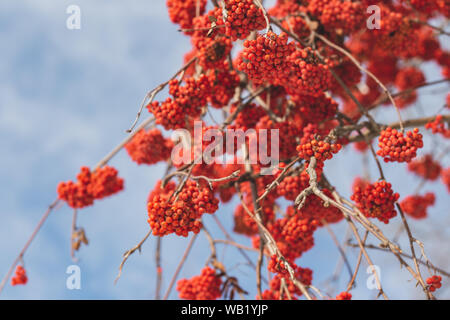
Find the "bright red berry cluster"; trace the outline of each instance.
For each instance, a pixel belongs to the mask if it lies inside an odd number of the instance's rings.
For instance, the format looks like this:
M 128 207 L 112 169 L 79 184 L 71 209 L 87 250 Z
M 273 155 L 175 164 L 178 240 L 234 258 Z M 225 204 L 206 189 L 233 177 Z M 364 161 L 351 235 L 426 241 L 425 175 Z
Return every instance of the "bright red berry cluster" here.
M 288 270 L 286 268 L 284 261 L 278 257 L 275 254 L 271 256 L 271 258 L 268 263 L 268 270 L 273 273 L 278 273 L 282 275 L 284 275 L 288 274 Z
M 329 97 L 323 94 L 319 96 L 303 95 L 296 95 L 292 96 L 292 100 L 295 104 L 296 111 L 300 113 L 303 120 L 307 122 L 316 124 L 324 121 L 329 120 L 334 118 L 337 112 L 338 108 L 338 103 Z
M 399 90 L 403 91 L 417 87 L 425 82 L 425 77 L 422 71 L 416 68 L 412 67 L 406 67 L 398 71 L 395 78 L 395 84 Z M 399 108 L 403 108 L 412 104 L 417 101 L 417 92 L 413 90 L 407 92 L 396 99 L 396 103 Z
M 440 276 L 434 275 L 431 277 L 427 278 L 427 280 L 426 281 L 429 286 L 429 290 L 432 292 L 437 291 L 435 290 L 441 288 L 442 284 L 441 285 L 442 277 Z
M 301 210 L 303 216 L 317 221 L 318 226 L 321 226 L 325 223 L 337 223 L 343 219 L 343 214 L 339 209 L 334 206 L 326 204 L 324 202 L 321 198 L 315 195 L 309 195 L 306 200 L 304 206 Z M 324 195 L 332 199 L 333 198 L 332 194 L 330 190 L 324 188 L 321 190 Z
M 262 294 L 262 299 L 265 300 L 288 300 L 289 298 L 281 289 L 281 280 L 284 279 L 288 290 L 290 294 L 292 299 L 298 299 L 302 294 L 301 290 L 294 284 L 290 278 L 288 273 L 284 274 L 277 273 L 272 279 L 269 283 L 269 289 L 265 290 Z M 294 275 L 296 279 L 306 286 L 311 284 L 312 280 L 312 271 L 308 268 L 302 268 L 297 266 L 293 263 L 290 264 L 294 270 Z
M 16 268 L 15 273 L 11 280 L 11 284 L 12 286 L 21 285 L 25 285 L 28 281 L 28 280 L 25 269 L 20 265 L 19 264 Z
M 310 160 L 313 156 L 319 161 L 323 162 L 324 161 L 332 158 L 334 154 L 338 153 L 341 148 L 342 148 L 341 144 L 337 143 L 328 142 L 320 137 L 312 135 L 308 137 L 302 137 L 302 143 L 297 147 L 298 155 L 302 158 L 306 160 Z
M 407 214 L 416 219 L 422 219 L 427 217 L 427 211 L 428 207 L 434 205 L 435 201 L 435 197 L 434 193 L 426 193 L 424 196 L 416 195 L 409 196 L 400 202 L 400 206 L 403 211 Z
M 331 87 L 332 80 L 332 76 L 329 70 L 329 62 L 326 58 L 323 62 L 311 48 L 307 48 L 305 49 L 297 49 L 287 59 L 290 63 L 288 71 L 289 71 L 288 77 L 281 83 L 289 93 L 315 96 L 319 96 Z
M 223 10 L 217 11 L 217 20 L 221 21 L 225 17 L 226 35 L 230 37 L 233 41 L 238 40 L 242 40 L 248 37 L 251 32 L 263 29 L 266 25 L 262 10 L 255 4 L 253 0 L 225 0 L 225 5 L 226 15 L 224 15 Z
M 288 200 L 294 201 L 296 198 L 303 190 L 309 186 L 309 177 L 306 172 L 302 172 L 302 174 L 298 176 L 289 176 L 284 178 L 277 187 L 277 192 L 279 196 L 284 196 Z
M 352 294 L 348 292 L 342 292 L 340 293 L 336 296 L 336 300 L 351 300 L 352 298 Z
M 295 51 L 295 45 L 292 43 L 288 43 L 288 36 L 284 32 L 279 35 L 269 31 L 265 36 L 259 35 L 256 40 L 246 40 L 244 43 L 244 49 L 238 59 L 238 66 L 239 70 L 245 72 L 256 86 L 265 82 L 276 84 L 285 83 L 289 72 L 289 63 L 286 58 Z
M 255 85 L 262 84 L 266 82 L 275 85 L 280 85 L 284 87 L 288 93 L 304 95 L 319 96 L 331 86 L 331 81 L 332 77 L 329 68 L 329 63 L 328 58 L 322 61 L 311 48 L 300 49 L 295 46 L 292 42 L 288 44 L 288 37 L 286 33 L 282 33 L 278 35 L 272 32 L 268 32 L 265 36 L 260 35 L 254 40 L 246 40 L 244 43 L 244 50 L 238 58 L 238 69 L 246 73 Z
M 335 0 L 310 0 L 307 9 L 314 16 L 319 19 L 321 23 L 326 29 L 340 31 L 340 33 L 349 33 L 355 31 L 361 27 L 364 21 L 364 6 L 359 2 Z
M 136 134 L 130 142 L 124 146 L 132 160 L 139 164 L 146 164 L 150 165 L 162 161 L 166 160 L 170 157 L 173 146 L 173 142 L 169 139 L 164 138 L 159 129 L 152 129 L 147 131 L 143 129 Z
M 118 177 L 118 172 L 115 168 L 108 166 L 104 166 L 91 173 L 90 169 L 87 167 L 82 167 L 80 172 L 77 176 L 77 182 L 68 181 L 59 183 L 57 189 L 59 199 L 66 201 L 69 206 L 73 208 L 81 208 L 92 205 L 95 199 L 101 199 L 107 197 L 124 189 L 124 183 L 123 179 Z
M 382 181 L 378 181 L 373 184 L 367 184 L 363 187 L 355 186 L 353 195 L 350 198 L 355 201 L 360 211 L 366 216 L 372 218 L 376 218 L 387 224 L 389 220 L 396 216 L 395 203 L 399 199 L 399 194 L 393 192 L 391 184 L 383 180 Z
M 201 216 L 205 213 L 214 213 L 218 208 L 218 201 L 214 196 L 213 192 L 207 187 L 199 187 L 195 181 L 188 181 L 182 191 L 179 193 L 177 201 L 171 203 L 166 196 L 156 194 L 148 203 L 148 222 L 154 235 L 161 237 L 173 233 L 179 236 L 187 237 L 189 232 L 198 233 L 202 227 Z
M 433 134 L 440 134 L 447 139 L 450 138 L 450 131 L 449 127 L 447 123 L 443 121 L 443 116 L 441 115 L 437 115 L 435 119 L 425 125 L 425 128 L 431 130 Z
M 416 155 L 417 150 L 423 147 L 423 143 L 422 136 L 417 128 L 412 131 L 407 131 L 406 136 L 401 132 L 389 127 L 384 130 L 382 130 L 379 139 L 379 149 L 377 153 L 379 156 L 383 157 L 385 162 L 410 162 Z
M 169 16 L 172 22 L 179 24 L 182 29 L 188 29 L 192 28 L 193 24 L 193 19 L 198 14 L 202 15 L 205 10 L 207 0 L 167 0 L 166 4 L 168 8 Z
M 166 129 L 177 129 L 186 127 L 187 116 L 194 119 L 201 115 L 202 108 L 206 106 L 211 89 L 210 84 L 206 75 L 202 75 L 197 79 L 191 77 L 184 80 L 186 86 L 181 86 L 179 81 L 176 79 L 171 80 L 169 84 L 170 87 L 169 92 L 174 98 L 167 98 L 164 102 L 160 103 L 156 101 L 147 106 L 148 110 L 155 115 L 156 123 L 161 125 Z
M 177 282 L 177 290 L 181 299 L 192 300 L 215 300 L 219 298 L 222 294 L 221 289 L 222 281 L 220 277 L 216 274 L 215 270 L 209 267 L 202 268 L 202 270 L 200 275 L 192 277 L 191 279 L 182 279 Z

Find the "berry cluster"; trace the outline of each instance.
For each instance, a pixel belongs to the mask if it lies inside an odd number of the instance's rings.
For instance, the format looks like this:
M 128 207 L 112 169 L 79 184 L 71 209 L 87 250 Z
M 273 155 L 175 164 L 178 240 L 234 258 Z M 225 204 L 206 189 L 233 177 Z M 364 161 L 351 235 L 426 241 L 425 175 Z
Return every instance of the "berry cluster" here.
M 77 182 L 70 181 L 59 183 L 57 189 L 59 199 L 66 201 L 69 206 L 73 208 L 81 208 L 92 205 L 95 199 L 101 199 L 107 197 L 124 189 L 124 183 L 123 179 L 118 177 L 118 172 L 115 168 L 108 166 L 104 166 L 91 173 L 90 169 L 87 167 L 82 167 L 80 172 L 77 176 Z
M 428 207 L 434 205 L 435 201 L 435 197 L 434 193 L 426 193 L 424 196 L 416 195 L 409 196 L 400 202 L 400 206 L 403 211 L 407 214 L 416 219 L 422 219 L 427 217 L 427 211 Z
M 274 150 L 278 150 L 280 160 L 289 159 L 295 155 L 296 151 L 296 140 L 291 138 L 294 137 L 299 136 L 301 132 L 297 125 L 293 122 L 289 121 L 278 122 L 271 120 L 269 116 L 263 116 L 258 122 L 255 127 L 258 131 L 262 129 L 266 132 L 274 132 L 271 130 L 278 130 L 278 140 L 272 141 L 272 136 L 269 134 L 267 134 L 267 139 L 259 139 L 258 141 L 259 155 L 264 154 L 274 156 L 270 151 Z
M 292 299 L 298 299 L 302 294 L 301 290 L 294 284 L 287 273 L 283 274 L 277 273 L 272 279 L 269 283 L 269 289 L 265 290 L 262 294 L 262 299 L 265 300 L 288 300 L 289 298 L 284 292 L 284 290 L 280 290 L 281 286 L 281 280 L 284 279 L 288 290 L 290 294 Z M 297 266 L 291 262 L 290 264 L 294 270 L 294 275 L 296 279 L 306 286 L 311 284 L 312 280 L 312 270 L 306 268 L 302 268 Z
M 444 137 L 448 139 L 450 138 L 450 130 L 447 123 L 443 121 L 443 116 L 441 115 L 437 115 L 435 119 L 425 125 L 425 128 L 431 130 L 433 134 L 437 134 L 438 133 L 442 135 Z
M 262 10 L 256 6 L 253 0 L 226 0 L 225 3 L 226 16 L 225 21 L 226 31 L 226 35 L 230 37 L 233 41 L 238 40 L 242 40 L 248 37 L 251 32 L 263 29 L 266 25 Z M 222 11 L 217 11 L 217 20 L 223 20 L 224 15 Z
M 275 254 L 271 256 L 271 258 L 268 263 L 268 270 L 273 273 L 277 273 L 283 275 L 289 274 L 288 273 L 284 261 L 278 257 Z
M 307 9 L 314 16 L 319 19 L 322 25 L 328 30 L 335 30 L 341 33 L 349 33 L 359 29 L 364 21 L 364 6 L 359 2 L 335 0 L 310 0 Z
M 287 61 L 286 57 L 294 53 L 295 47 L 293 43 L 288 43 L 288 36 L 284 32 L 279 35 L 269 31 L 266 36 L 259 35 L 256 40 L 246 40 L 244 43 L 244 49 L 238 59 L 238 70 L 245 72 L 255 85 L 258 85 L 267 82 L 274 84 L 286 83 L 287 75 L 288 77 L 290 63 Z
M 196 118 L 201 115 L 202 108 L 207 105 L 207 98 L 211 90 L 207 75 L 203 75 L 196 79 L 191 77 L 184 80 L 186 86 L 181 86 L 178 80 L 174 79 L 169 82 L 169 92 L 174 98 L 168 98 L 162 103 L 155 101 L 147 106 L 148 110 L 156 117 L 156 123 L 162 125 L 166 130 L 184 128 L 186 125 L 186 117 Z
M 309 216 L 305 216 L 302 212 L 297 212 L 291 205 L 287 210 L 286 217 L 280 218 L 271 223 L 267 227 L 276 242 L 278 247 L 285 258 L 289 261 L 293 261 L 301 256 L 305 252 L 311 249 L 314 245 L 314 240 L 313 235 L 319 224 L 318 220 L 314 219 Z M 255 248 L 259 248 L 259 237 L 255 237 L 253 240 L 253 245 Z
M 258 226 L 254 219 L 250 216 L 242 205 L 238 205 L 235 210 L 234 215 L 234 231 L 239 234 L 243 234 L 248 236 L 252 236 L 258 234 Z M 261 209 L 261 216 L 264 225 L 274 220 L 275 214 L 273 204 L 265 203 Z M 247 196 L 245 200 L 248 209 L 252 212 L 254 212 L 253 202 L 252 202 L 250 197 Z
M 338 108 L 338 104 L 332 98 L 328 97 L 324 94 L 319 96 L 303 95 L 296 95 L 292 96 L 292 102 L 294 102 L 296 111 L 300 113 L 302 118 L 305 122 L 310 123 L 316 124 L 324 121 L 329 120 L 334 118 L 337 112 Z
M 181 299 L 192 300 L 215 300 L 219 298 L 222 294 L 221 289 L 222 281 L 220 277 L 216 274 L 215 270 L 209 267 L 202 268 L 202 270 L 200 275 L 192 277 L 191 279 L 182 279 L 177 282 L 177 290 Z
M 336 300 L 351 300 L 352 298 L 352 294 L 348 292 L 342 292 L 340 293 L 336 296 Z
M 432 181 L 437 180 L 440 175 L 442 168 L 438 161 L 433 160 L 433 156 L 431 154 L 427 154 L 419 159 L 416 159 L 408 163 L 408 170 L 423 178 L 424 179 Z
M 400 69 L 396 75 L 395 80 L 395 84 L 399 90 L 405 90 L 413 88 L 422 84 L 425 82 L 425 77 L 421 70 L 413 67 L 408 67 L 403 69 Z M 417 92 L 413 90 L 414 91 L 408 91 L 404 94 L 396 98 L 396 103 L 398 107 L 403 108 L 414 103 L 417 99 Z
M 322 62 L 314 51 L 314 50 L 310 48 L 300 49 L 294 51 L 287 59 L 290 62 L 288 71 L 289 71 L 288 77 L 281 83 L 286 89 L 290 93 L 315 96 L 319 96 L 331 87 L 332 80 L 332 76 L 329 70 L 329 61 L 326 59 Z
M 375 218 L 387 224 L 391 218 L 395 217 L 397 213 L 394 206 L 399 197 L 399 194 L 393 192 L 391 184 L 383 180 L 382 181 L 378 181 L 373 184 L 367 184 L 363 187 L 355 186 L 353 195 L 351 196 L 351 200 L 355 201 L 360 211 L 366 216 L 371 218 Z
M 412 131 L 407 131 L 406 136 L 401 132 L 389 127 L 384 130 L 382 130 L 379 139 L 379 149 L 377 153 L 379 156 L 383 157 L 385 162 L 410 162 L 416 155 L 417 150 L 423 147 L 423 143 L 422 136 L 417 128 Z
M 333 223 L 337 223 L 343 219 L 343 214 L 339 209 L 334 206 L 327 204 L 319 197 L 315 195 L 311 195 L 307 197 L 304 206 L 301 210 L 303 216 L 317 221 L 318 226 L 322 226 L 324 222 L 329 224 Z M 333 198 L 331 191 L 327 189 L 322 189 L 322 193 L 329 198 Z
M 302 137 L 302 143 L 297 147 L 298 155 L 302 158 L 309 161 L 311 157 L 315 157 L 318 161 L 323 162 L 327 160 L 332 158 L 334 154 L 338 153 L 342 146 L 338 143 L 327 142 L 327 139 L 323 139 L 318 136 L 311 135 L 308 137 Z
M 193 21 L 194 17 L 198 14 L 202 14 L 205 10 L 207 0 L 167 0 L 166 4 L 168 8 L 169 16 L 172 22 L 179 24 L 182 29 L 191 29 L 193 26 Z
M 143 129 L 137 133 L 130 142 L 124 146 L 132 160 L 139 164 L 146 164 L 151 165 L 169 158 L 173 147 L 173 142 L 169 139 L 164 138 L 159 129 L 153 129 L 147 131 Z
M 395 79 L 395 84 L 399 90 L 406 90 L 412 88 L 413 88 L 422 84 L 425 82 L 425 77 L 422 71 L 414 67 L 405 67 L 407 68 L 400 69 L 397 73 Z
M 214 213 L 218 208 L 218 201 L 214 196 L 213 192 L 207 187 L 199 187 L 195 181 L 188 181 L 183 189 L 178 196 L 178 200 L 173 203 L 169 202 L 167 196 L 156 194 L 150 200 L 147 205 L 148 211 L 148 222 L 154 235 L 161 237 L 173 233 L 179 236 L 187 237 L 189 232 L 198 233 L 202 227 L 201 216 L 205 213 Z
M 240 80 L 238 74 L 234 70 L 230 70 L 226 68 L 214 70 L 208 73 L 208 79 L 210 84 L 211 90 L 208 100 L 212 107 L 220 109 L 228 105 L 228 104 L 233 97 L 236 89 L 238 87 Z M 228 64 L 226 63 L 223 65 L 228 66 Z
M 26 284 L 28 280 L 25 269 L 20 265 L 19 264 L 16 268 L 15 273 L 11 280 L 11 285 L 13 286 L 20 285 L 24 285 Z
M 432 292 L 437 291 L 435 290 L 441 288 L 442 284 L 441 285 L 442 277 L 440 276 L 434 275 L 431 277 L 427 278 L 427 280 L 426 281 L 429 286 L 429 290 Z
M 306 188 L 309 186 L 309 177 L 306 172 L 302 172 L 302 174 L 298 176 L 290 176 L 286 177 L 281 181 L 277 187 L 277 193 L 279 196 L 283 196 L 288 200 L 294 201 L 299 194 Z

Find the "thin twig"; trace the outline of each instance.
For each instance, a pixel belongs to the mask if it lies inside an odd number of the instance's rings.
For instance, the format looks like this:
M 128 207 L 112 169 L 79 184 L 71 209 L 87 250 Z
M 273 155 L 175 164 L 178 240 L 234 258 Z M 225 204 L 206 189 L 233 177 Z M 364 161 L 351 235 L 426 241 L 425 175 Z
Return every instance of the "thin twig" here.
M 152 229 L 149 229 L 149 230 L 145 236 L 136 246 L 129 250 L 128 250 L 124 253 L 124 257 L 119 267 L 119 271 L 117 276 L 114 282 L 115 285 L 121 276 L 123 267 L 125 263 L 129 257 L 131 255 L 137 250 L 141 251 L 141 247 L 145 242 L 152 232 Z
M 36 236 L 37 234 L 40 230 L 50 214 L 57 205 L 58 205 L 60 201 L 61 200 L 57 199 L 50 205 L 42 217 L 24 246 L 10 267 L 8 271 L 2 280 L 0 284 L 0 295 L 5 285 L 9 279 L 14 269 L 19 262 L 22 261 L 25 253 Z

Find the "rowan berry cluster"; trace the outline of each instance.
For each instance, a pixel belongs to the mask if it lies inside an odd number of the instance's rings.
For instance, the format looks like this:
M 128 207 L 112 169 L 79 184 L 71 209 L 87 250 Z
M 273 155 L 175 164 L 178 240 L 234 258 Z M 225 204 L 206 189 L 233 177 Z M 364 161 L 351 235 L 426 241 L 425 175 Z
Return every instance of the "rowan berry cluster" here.
M 269 283 L 269 289 L 265 290 L 262 294 L 262 300 L 281 300 L 298 299 L 302 294 L 301 290 L 298 287 L 290 278 L 288 273 L 284 274 L 277 273 L 272 279 Z M 310 285 L 312 282 L 312 270 L 308 268 L 302 268 L 297 266 L 293 263 L 289 263 L 294 270 L 295 279 L 301 283 L 306 286 Z M 281 286 L 282 278 L 285 282 L 290 295 L 290 297 L 283 291 L 285 290 L 280 290 Z
M 189 232 L 198 233 L 202 227 L 201 216 L 205 213 L 214 213 L 218 208 L 218 201 L 214 196 L 213 192 L 207 187 L 199 187 L 196 182 L 189 180 L 178 195 L 178 199 L 172 203 L 166 196 L 156 194 L 148 201 L 148 222 L 154 235 L 161 237 L 173 233 L 179 236 L 187 237 Z
M 309 177 L 306 172 L 302 172 L 299 176 L 289 176 L 284 178 L 277 187 L 277 192 L 279 196 L 285 197 L 285 199 L 293 201 L 303 190 L 309 186 Z
M 423 147 L 423 143 L 422 136 L 417 128 L 412 131 L 407 131 L 406 136 L 401 132 L 389 127 L 381 132 L 379 139 L 379 149 L 377 153 L 379 156 L 383 157 L 385 162 L 410 162 L 416 155 L 417 150 Z
M 287 59 L 290 64 L 288 69 L 289 73 L 287 78 L 280 82 L 290 94 L 299 94 L 315 96 L 319 96 L 331 87 L 332 80 L 332 76 L 329 70 L 330 62 L 326 58 L 323 62 L 311 48 L 304 49 L 297 49 Z
M 366 216 L 370 218 L 375 218 L 387 224 L 389 220 L 396 216 L 395 203 L 399 199 L 399 194 L 393 192 L 391 184 L 383 180 L 382 181 L 378 181 L 372 184 L 367 184 L 363 187 L 355 186 L 353 195 L 351 196 L 351 200 L 355 201 L 360 211 Z
M 239 70 L 245 72 L 255 85 L 258 85 L 267 82 L 277 85 L 286 83 L 289 71 L 290 64 L 286 57 L 292 54 L 295 50 L 295 46 L 292 42 L 288 44 L 288 36 L 285 32 L 278 35 L 272 32 L 268 32 L 266 36 L 258 36 L 256 40 L 246 40 L 244 43 L 244 50 L 238 58 L 237 66 Z
M 287 270 L 284 262 L 283 259 L 281 259 L 274 254 L 274 255 L 271 256 L 271 258 L 268 263 L 268 270 L 273 273 L 278 273 L 282 275 L 284 275 L 288 274 L 288 270 Z
M 332 158 L 334 154 L 338 153 L 342 146 L 338 143 L 327 142 L 327 139 L 323 139 L 320 137 L 312 135 L 308 137 L 302 137 L 302 143 L 297 147 L 298 155 L 302 158 L 310 161 L 311 157 L 315 157 L 318 161 L 323 162 Z
M 416 195 L 409 196 L 400 202 L 400 206 L 403 211 L 407 214 L 416 219 L 422 219 L 427 217 L 427 211 L 428 207 L 434 205 L 435 201 L 435 197 L 434 193 L 426 193 L 424 196 Z
M 334 206 L 325 203 L 321 198 L 316 195 L 311 195 L 307 197 L 304 205 L 301 210 L 303 216 L 317 221 L 318 226 L 322 226 L 325 222 L 326 223 L 330 224 L 340 222 L 343 218 L 343 214 L 339 209 Z M 333 198 L 332 194 L 330 190 L 324 188 L 321 190 L 323 194 L 329 198 Z
M 266 133 L 267 132 L 274 132 L 271 130 L 278 130 L 278 141 L 272 141 L 270 133 L 267 135 L 267 139 L 258 139 L 258 148 L 260 149 L 260 153 L 270 155 L 269 150 L 278 150 L 280 160 L 289 159 L 295 155 L 296 151 L 296 140 L 291 138 L 301 135 L 301 131 L 298 126 L 294 123 L 290 121 L 277 122 L 270 119 L 268 115 L 261 117 L 255 127 L 258 130 L 263 129 L 267 129 Z
M 418 37 L 420 25 L 411 21 L 413 19 L 406 18 L 404 13 L 397 11 L 398 8 L 379 5 L 383 13 L 383 19 L 380 20 L 380 29 L 372 30 L 375 37 L 373 45 L 392 53 L 400 57 L 410 57 L 416 55 L 418 52 L 418 43 L 414 40 Z
M 186 127 L 187 117 L 195 119 L 201 115 L 202 108 L 206 106 L 211 90 L 210 84 L 206 75 L 202 75 L 197 79 L 191 77 L 184 80 L 186 86 L 181 86 L 178 80 L 174 79 L 169 82 L 169 93 L 173 98 L 168 98 L 162 103 L 155 101 L 147 106 L 148 110 L 155 115 L 156 123 L 161 125 L 166 129 L 177 129 Z
M 137 133 L 130 142 L 124 146 L 132 160 L 139 164 L 146 164 L 151 165 L 161 161 L 167 160 L 170 157 L 173 146 L 173 142 L 169 139 L 164 138 L 160 130 L 156 129 L 146 130 L 143 129 Z
M 425 125 L 425 128 L 431 130 L 433 134 L 440 134 L 447 139 L 449 139 L 450 137 L 450 130 L 447 123 L 443 121 L 443 116 L 441 115 L 437 115 L 435 119 Z
M 246 39 L 252 31 L 262 30 L 266 25 L 262 10 L 255 4 L 253 0 L 225 0 L 225 7 L 226 13 L 225 17 L 226 35 L 230 37 L 233 41 Z M 217 15 L 217 20 L 223 20 L 224 14 L 222 10 L 216 11 Z
M 314 240 L 313 235 L 319 224 L 318 220 L 305 215 L 301 212 L 296 211 L 291 205 L 287 210 L 286 217 L 277 219 L 271 223 L 268 223 L 267 228 L 276 242 L 283 256 L 289 261 L 293 261 L 301 256 L 305 252 L 311 249 L 314 245 Z M 255 248 L 259 248 L 259 237 L 253 237 L 253 245 Z
M 235 210 L 234 215 L 234 231 L 239 234 L 250 236 L 256 235 L 258 232 L 258 226 L 254 219 L 250 216 L 246 210 L 243 205 L 238 205 Z M 275 211 L 274 213 L 273 203 L 270 202 L 263 205 L 261 209 L 261 214 L 263 225 L 273 221 L 275 217 Z M 246 204 L 248 210 L 255 213 L 253 202 L 249 194 L 244 200 Z
M 352 294 L 348 292 L 342 292 L 336 296 L 336 300 L 351 300 L 352 298 Z
M 77 176 L 77 182 L 70 181 L 66 182 L 60 182 L 57 188 L 58 198 L 67 202 L 70 207 L 77 209 L 92 205 L 96 199 L 101 199 L 110 196 L 124 189 L 124 183 L 123 179 L 118 177 L 118 171 L 114 168 L 109 166 L 105 166 L 93 171 L 92 173 L 88 167 L 82 167 L 80 172 Z
M 174 23 L 179 24 L 182 29 L 191 29 L 193 25 L 192 24 L 194 17 L 198 14 L 202 15 L 205 10 L 207 0 L 167 0 L 166 4 L 167 4 L 170 19 Z
M 329 97 L 323 94 L 319 96 L 303 95 L 296 95 L 292 96 L 292 100 L 295 104 L 296 112 L 300 113 L 302 118 L 305 122 L 310 123 L 316 124 L 324 121 L 329 120 L 334 118 L 337 112 L 338 108 L 338 103 Z
M 216 11 L 211 11 L 204 15 L 194 18 L 193 22 L 195 31 L 192 33 L 191 41 L 194 48 L 193 52 L 199 60 L 199 64 L 202 68 L 206 69 L 224 68 L 224 63 L 232 48 L 232 40 L 223 33 L 223 22 L 214 18 Z
M 422 71 L 416 68 L 412 67 L 405 67 L 407 68 L 400 69 L 396 75 L 395 80 L 395 84 L 400 91 L 414 88 L 424 83 L 425 81 L 425 77 Z M 417 92 L 413 90 L 409 92 L 407 92 L 396 99 L 397 107 L 403 108 L 414 103 L 417 99 Z
M 435 290 L 441 288 L 442 284 L 441 285 L 442 277 L 440 276 L 434 275 L 431 277 L 427 278 L 427 280 L 426 281 L 429 286 L 429 290 L 432 292 L 437 291 Z
M 215 300 L 221 297 L 222 293 L 221 289 L 222 283 L 220 276 L 216 274 L 215 270 L 209 267 L 204 267 L 202 270 L 200 275 L 192 277 L 191 279 L 182 279 L 177 282 L 177 290 L 181 299 L 192 300 Z
M 20 265 L 19 264 L 16 268 L 14 276 L 11 279 L 11 284 L 12 286 L 21 285 L 25 285 L 28 281 L 28 280 L 25 269 Z
M 238 74 L 234 70 L 230 70 L 227 68 L 228 64 L 224 63 L 224 69 L 211 70 L 208 74 L 208 79 L 210 84 L 211 90 L 208 100 L 213 108 L 221 109 L 228 104 L 233 97 L 236 89 L 238 87 L 240 80 Z
M 335 30 L 341 33 L 350 33 L 359 29 L 362 25 L 364 21 L 364 7 L 360 2 L 356 2 L 336 0 L 310 0 L 307 9 L 315 17 L 316 17 L 327 30 Z
M 427 154 L 422 157 L 414 160 L 408 163 L 408 170 L 421 177 L 427 180 L 433 181 L 439 178 L 442 168 L 438 161 L 434 161 L 432 154 Z

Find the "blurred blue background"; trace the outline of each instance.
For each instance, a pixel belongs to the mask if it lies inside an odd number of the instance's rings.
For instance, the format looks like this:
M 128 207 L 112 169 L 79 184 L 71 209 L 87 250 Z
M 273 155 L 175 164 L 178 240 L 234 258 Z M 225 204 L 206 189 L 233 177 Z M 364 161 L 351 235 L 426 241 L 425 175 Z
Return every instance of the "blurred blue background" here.
M 2 0 L 0 4 L 0 217 L 0 277 L 4 275 L 49 204 L 56 198 L 57 182 L 74 179 L 81 165 L 92 166 L 124 138 L 145 92 L 169 78 L 181 65 L 184 53 L 190 50 L 189 39 L 177 31 L 177 26 L 170 23 L 164 1 L 133 0 L 126 3 L 118 0 L 38 1 Z M 70 237 L 72 210 L 64 206 L 53 212 L 25 255 L 25 264 L 29 279 L 27 286 L 6 287 L 0 297 L 4 299 L 151 299 L 155 297 L 156 269 L 154 261 L 156 241 L 152 237 L 143 245 L 142 252 L 131 256 L 117 285 L 113 284 L 123 253 L 138 243 L 148 230 L 146 207 L 147 195 L 164 172 L 165 166 L 139 167 L 123 152 L 110 162 L 125 179 L 125 191 L 79 212 L 78 226 L 85 228 L 90 243 L 77 253 L 81 270 L 81 290 L 67 290 L 66 285 L 66 268 L 73 263 L 70 256 Z M 440 182 L 426 184 L 423 191 L 436 191 L 437 203 L 429 212 L 429 219 L 411 222 L 413 233 L 425 244 L 429 258 L 439 267 L 450 270 L 449 227 L 450 223 L 448 193 Z M 328 287 L 324 283 L 334 272 L 339 256 L 331 237 L 324 228 L 316 232 L 316 246 L 297 261 L 299 265 L 315 270 L 313 284 L 334 296 L 345 289 L 350 276 L 343 268 L 340 279 Z M 381 278 L 385 291 L 390 298 L 424 298 L 411 276 L 399 267 L 398 261 L 389 254 L 369 251 L 374 263 L 381 267 Z M 362 157 L 349 147 L 328 163 L 325 171 L 333 183 L 348 197 L 354 176 L 363 174 Z M 248 299 L 256 296 L 254 272 L 235 248 L 218 245 L 219 259 L 224 262 L 230 274 L 239 277 L 241 286 L 249 292 Z M 189 240 L 168 235 L 162 242 L 163 293 Z M 444 104 L 447 86 L 423 89 L 418 108 L 402 112 L 405 119 L 425 114 L 434 115 Z M 405 165 L 383 165 L 387 176 L 401 196 L 410 195 L 421 181 L 407 173 Z M 204 235 L 200 234 L 179 277 L 189 277 L 197 275 L 209 256 L 209 248 Z M 357 299 L 375 298 L 377 291 L 366 288 L 367 264 L 364 260 L 352 295 Z M 73 3 L 81 7 L 81 30 L 66 29 L 66 8 Z M 232 217 L 236 201 L 222 207 L 216 215 L 228 229 L 232 231 Z M 207 216 L 203 221 L 215 238 L 225 238 L 211 217 Z M 441 79 L 440 71 L 432 62 L 426 65 L 427 80 Z M 341 242 L 345 237 L 347 225 L 343 222 L 331 227 Z M 378 119 L 395 120 L 395 113 L 385 107 L 376 113 Z M 436 295 L 442 298 L 450 298 L 448 279 L 444 277 L 443 286 Z M 389 226 L 382 226 L 386 234 L 393 235 L 400 225 L 397 217 Z M 353 268 L 358 254 L 357 249 L 348 248 L 347 253 Z M 439 154 L 444 148 L 428 143 L 428 151 Z M 373 160 L 368 159 L 372 179 L 378 178 Z M 235 240 L 250 246 L 249 239 L 235 235 Z M 403 236 L 400 241 L 407 254 L 409 250 Z M 421 268 L 425 277 L 429 274 L 426 268 Z M 378 243 L 370 236 L 367 243 Z M 178 298 L 174 289 L 170 298 Z M 442 161 L 448 166 L 448 157 Z

